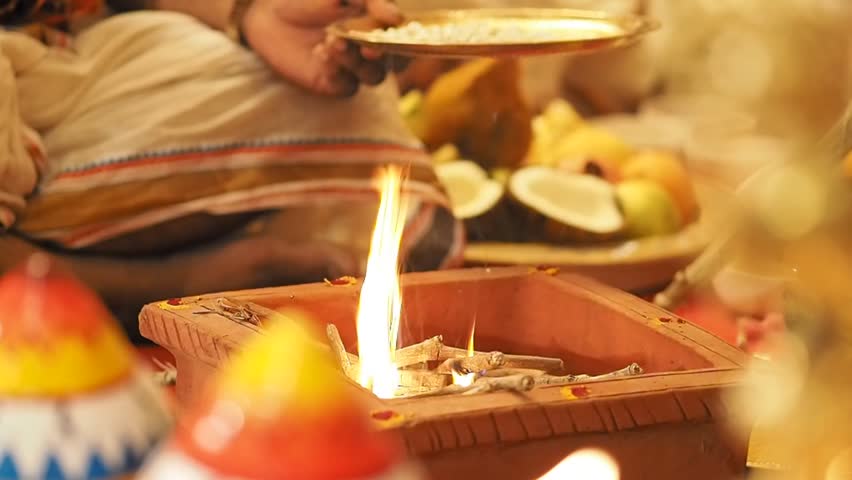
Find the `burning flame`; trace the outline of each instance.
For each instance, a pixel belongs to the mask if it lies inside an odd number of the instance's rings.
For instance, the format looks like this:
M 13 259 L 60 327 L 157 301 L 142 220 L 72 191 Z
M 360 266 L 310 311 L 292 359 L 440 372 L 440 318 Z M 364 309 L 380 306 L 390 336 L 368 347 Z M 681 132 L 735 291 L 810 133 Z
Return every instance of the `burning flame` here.
M 357 317 L 358 348 L 360 360 L 359 383 L 380 398 L 393 398 L 399 386 L 399 373 L 394 360 L 398 341 L 401 311 L 401 294 L 399 280 L 400 247 L 406 220 L 407 205 L 402 196 L 403 172 L 397 167 L 392 166 L 379 171 L 378 180 L 381 199 L 367 264 L 366 276 L 361 293 Z
M 576 452 L 568 457 L 551 471 L 538 479 L 541 480 L 557 480 L 572 479 L 595 480 L 620 480 L 620 470 L 618 464 L 610 455 L 603 451 L 595 449 L 585 449 Z
M 452 374 L 453 378 L 453 384 L 465 387 L 471 386 L 476 381 L 476 372 L 464 373 L 453 370 Z M 475 354 L 474 341 L 476 325 L 475 320 L 470 333 L 468 344 L 468 357 L 473 357 Z

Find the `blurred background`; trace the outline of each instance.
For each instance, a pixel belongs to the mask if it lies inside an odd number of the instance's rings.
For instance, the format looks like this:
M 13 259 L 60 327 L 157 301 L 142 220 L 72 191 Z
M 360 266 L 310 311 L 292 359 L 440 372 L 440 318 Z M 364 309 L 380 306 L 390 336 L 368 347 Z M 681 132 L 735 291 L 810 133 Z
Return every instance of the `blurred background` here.
M 579 57 L 547 57 L 521 60 L 521 91 L 535 115 L 546 109 L 554 98 L 566 98 L 581 116 L 638 148 L 664 149 L 679 152 L 693 177 L 709 178 L 725 187 L 732 202 L 713 231 L 718 244 L 730 225 L 743 218 L 731 247 L 711 258 L 692 287 L 691 300 L 678 303 L 677 312 L 757 354 L 749 387 L 730 403 L 740 416 L 742 432 L 748 432 L 748 420 L 760 418 L 752 443 L 752 461 L 773 471 L 756 470 L 757 478 L 830 479 L 852 478 L 852 418 L 848 407 L 852 385 L 847 374 L 852 365 L 852 267 L 848 184 L 850 147 L 846 115 L 852 84 L 852 2 L 844 0 L 538 0 L 430 0 L 400 0 L 407 9 L 507 6 L 553 6 L 575 8 L 604 8 L 614 13 L 643 12 L 660 19 L 664 28 L 631 48 Z M 403 90 L 427 87 L 432 74 L 456 67 L 452 62 L 424 61 L 402 78 Z

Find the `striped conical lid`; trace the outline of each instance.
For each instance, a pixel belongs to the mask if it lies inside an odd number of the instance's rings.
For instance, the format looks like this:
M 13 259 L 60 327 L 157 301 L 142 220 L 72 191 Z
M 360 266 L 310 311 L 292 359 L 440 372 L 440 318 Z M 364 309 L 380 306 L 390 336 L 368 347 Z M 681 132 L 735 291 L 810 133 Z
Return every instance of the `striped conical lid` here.
M 69 397 L 94 391 L 107 387 L 129 376 L 133 368 L 133 355 L 132 348 L 118 325 L 96 295 L 68 273 L 60 269 L 45 255 L 34 255 L 21 266 L 0 278 L 0 397 Z
M 177 445 L 183 452 L 226 478 L 234 477 L 254 480 L 269 479 L 329 480 L 370 478 L 389 472 L 402 461 L 402 446 L 391 434 L 375 430 L 367 412 L 350 385 L 346 384 L 340 373 L 306 327 L 306 323 L 288 314 L 250 345 L 224 372 L 212 394 L 194 414 L 188 415 L 177 436 Z

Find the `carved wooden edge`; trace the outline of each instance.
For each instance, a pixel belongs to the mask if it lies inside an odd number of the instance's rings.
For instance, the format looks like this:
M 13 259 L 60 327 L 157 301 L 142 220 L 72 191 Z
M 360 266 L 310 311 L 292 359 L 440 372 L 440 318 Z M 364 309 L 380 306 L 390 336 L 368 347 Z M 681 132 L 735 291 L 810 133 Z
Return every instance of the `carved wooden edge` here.
M 238 351 L 243 343 L 258 333 L 247 325 L 236 323 L 214 314 L 206 315 L 209 319 L 205 326 L 210 328 L 199 329 L 192 320 L 199 317 L 192 312 L 198 312 L 206 301 L 202 300 L 184 303 L 181 309 L 167 309 L 159 303 L 145 306 L 139 315 L 139 324 L 140 332 L 143 336 L 174 353 L 179 352 L 215 368 L 230 358 L 234 351 Z
M 691 388 L 649 393 L 640 393 L 584 400 L 531 403 L 514 407 L 482 410 L 465 414 L 414 420 L 397 428 L 405 440 L 411 454 L 419 456 L 439 453 L 444 450 L 500 444 L 510 444 L 573 435 L 596 434 L 610 434 L 667 425 L 706 423 L 721 424 L 728 418 L 727 408 L 721 398 L 728 387 L 707 388 Z

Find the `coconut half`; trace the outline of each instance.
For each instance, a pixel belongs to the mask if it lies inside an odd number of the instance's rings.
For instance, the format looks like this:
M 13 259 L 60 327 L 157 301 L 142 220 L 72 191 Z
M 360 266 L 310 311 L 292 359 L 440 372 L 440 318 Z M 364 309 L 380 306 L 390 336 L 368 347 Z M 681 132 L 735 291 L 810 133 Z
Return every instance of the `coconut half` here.
M 504 186 L 500 182 L 490 179 L 486 171 L 474 162 L 464 160 L 440 164 L 435 166 L 436 174 L 446 190 L 451 202 L 454 215 L 461 220 L 467 220 L 482 216 L 495 208 L 503 197 L 505 192 Z
M 564 230 L 562 237 L 581 238 L 589 234 L 593 237 L 611 237 L 620 233 L 625 227 L 625 220 L 618 206 L 615 189 L 613 185 L 604 180 L 594 176 L 570 173 L 543 166 L 532 166 L 515 171 L 509 182 L 509 191 L 513 198 L 527 208 L 543 216 Z M 554 232 L 551 225 L 547 231 Z

